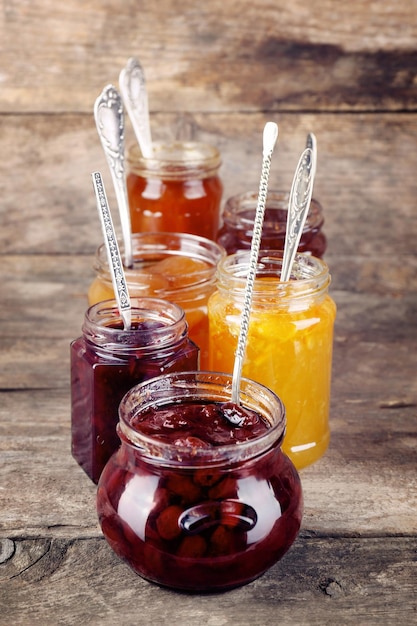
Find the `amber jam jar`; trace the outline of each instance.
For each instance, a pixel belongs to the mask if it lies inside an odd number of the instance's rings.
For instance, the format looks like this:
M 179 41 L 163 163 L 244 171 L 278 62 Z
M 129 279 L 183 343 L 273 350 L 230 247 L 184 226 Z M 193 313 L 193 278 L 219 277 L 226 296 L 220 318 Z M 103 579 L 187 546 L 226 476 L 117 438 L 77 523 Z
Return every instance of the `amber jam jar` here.
M 128 167 L 127 186 L 133 232 L 181 232 L 190 233 L 214 240 L 219 227 L 221 202 L 223 186 L 219 176 L 221 158 L 217 149 L 207 144 L 195 142 L 153 143 L 154 154 L 153 158 L 144 158 L 137 144 L 129 149 L 127 159 Z
M 132 297 L 151 296 L 174 302 L 184 310 L 189 330 L 189 337 L 200 347 L 200 367 L 206 370 L 208 361 L 208 331 L 207 304 L 208 298 L 215 288 L 215 275 L 218 262 L 226 255 L 224 249 L 213 241 L 187 233 L 137 233 L 132 236 L 132 245 L 134 264 L 133 268 L 125 268 L 127 286 Z M 103 244 L 97 251 L 95 262 L 96 277 L 89 289 L 88 300 L 90 305 L 103 300 L 114 298 L 114 292 L 105 247 Z
M 210 411 L 214 404 L 231 403 L 231 375 L 212 372 L 168 374 L 136 386 L 126 394 L 120 405 L 118 430 L 122 445 L 108 462 L 99 481 L 97 497 L 97 510 L 103 533 L 113 550 L 144 578 L 165 586 L 188 591 L 215 591 L 239 586 L 256 578 L 280 559 L 293 543 L 299 531 L 302 515 L 302 492 L 299 477 L 293 465 L 280 448 L 285 428 L 285 414 L 283 404 L 272 391 L 253 381 L 242 379 L 240 399 L 244 410 L 253 411 L 263 423 L 263 434 L 237 443 L 231 437 L 232 444 L 208 444 L 199 438 L 205 427 L 186 439 L 180 439 L 185 420 L 184 411 Z M 170 422 L 178 424 L 178 432 L 173 428 L 164 441 L 158 426 L 158 410 L 171 410 Z M 221 419 L 214 426 L 216 433 L 223 427 L 232 431 L 245 426 L 229 426 Z M 144 422 L 149 430 L 144 435 Z
M 91 479 L 96 483 L 104 466 L 120 443 L 116 430 L 119 403 L 126 392 L 136 384 L 164 373 L 175 371 L 194 370 L 198 367 L 198 349 L 189 338 L 184 313 L 177 305 L 154 298 L 132 299 L 132 325 L 130 330 L 125 330 L 115 300 L 98 303 L 87 310 L 82 329 L 82 336 L 71 343 L 72 454 Z
M 278 251 L 260 251 L 255 280 L 243 370 L 243 375 L 267 386 L 280 397 L 286 408 L 287 429 L 282 448 L 299 470 L 318 460 L 327 449 L 330 435 L 329 424 L 333 336 L 336 306 L 329 294 L 330 276 L 327 263 L 303 252 L 296 255 L 291 278 L 288 282 L 281 282 L 282 253 Z M 223 259 L 219 265 L 217 275 L 217 289 L 209 299 L 210 369 L 232 372 L 240 328 L 247 274 L 249 269 L 250 252 L 240 251 Z
M 254 192 L 247 192 L 230 197 L 225 204 L 223 214 L 223 223 L 216 237 L 217 242 L 225 248 L 228 254 L 232 254 L 240 250 L 249 250 L 251 246 L 258 194 Z M 269 191 L 267 196 L 261 243 L 262 250 L 284 250 L 286 228 L 289 194 L 277 191 Z M 326 249 L 327 241 L 322 229 L 324 222 L 322 207 L 318 201 L 312 198 L 308 215 L 303 231 L 298 249 L 299 252 L 307 252 L 318 258 L 322 258 Z

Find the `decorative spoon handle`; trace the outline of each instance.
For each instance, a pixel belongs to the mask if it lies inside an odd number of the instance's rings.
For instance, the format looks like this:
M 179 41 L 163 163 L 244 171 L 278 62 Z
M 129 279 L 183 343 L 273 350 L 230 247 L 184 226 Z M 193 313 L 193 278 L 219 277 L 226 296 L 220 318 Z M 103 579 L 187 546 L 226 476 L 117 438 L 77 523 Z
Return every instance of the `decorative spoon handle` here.
M 232 402 L 239 406 L 239 398 L 241 375 L 247 339 L 254 284 L 256 276 L 257 267 L 267 195 L 269 174 L 270 170 L 272 155 L 278 135 L 278 125 L 272 122 L 268 122 L 264 127 L 263 138 L 263 158 L 257 205 L 255 216 L 250 254 L 249 267 L 245 289 L 242 316 L 238 341 L 235 357 L 233 374 L 232 379 Z
M 310 134 L 307 141 L 307 145 L 312 146 L 306 148 L 303 152 L 298 163 L 295 173 L 290 194 L 287 219 L 286 234 L 281 274 L 281 281 L 285 282 L 290 279 L 292 267 L 298 247 L 310 205 L 312 195 L 316 166 L 316 144 L 314 135 Z
M 131 329 L 131 305 L 122 262 L 106 195 L 100 172 L 93 172 L 92 177 L 93 185 L 96 197 L 97 207 L 99 213 L 108 259 L 111 276 L 116 299 L 119 309 L 120 314 L 123 320 L 125 330 Z
M 97 130 L 108 162 L 116 194 L 120 217 L 125 255 L 125 266 L 130 268 L 133 264 L 131 236 L 131 225 L 124 166 L 124 112 L 122 100 L 120 95 L 113 85 L 107 85 L 95 102 L 94 113 Z
M 120 72 L 119 79 L 119 84 L 122 96 L 138 142 L 144 158 L 153 158 L 153 152 L 149 116 L 148 101 L 145 76 L 142 66 L 136 58 L 132 57 L 128 61 L 124 69 Z

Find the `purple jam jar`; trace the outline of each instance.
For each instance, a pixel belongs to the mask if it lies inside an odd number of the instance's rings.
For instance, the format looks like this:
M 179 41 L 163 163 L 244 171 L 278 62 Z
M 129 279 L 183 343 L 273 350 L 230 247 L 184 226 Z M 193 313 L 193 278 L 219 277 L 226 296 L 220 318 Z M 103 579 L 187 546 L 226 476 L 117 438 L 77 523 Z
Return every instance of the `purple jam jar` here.
M 198 368 L 199 350 L 188 336 L 188 328 L 183 310 L 177 305 L 157 298 L 131 298 L 132 322 L 130 331 L 125 329 L 115 300 L 109 300 L 95 304 L 86 311 L 81 337 L 71 343 L 71 400 L 72 422 L 72 455 L 96 484 L 107 461 L 120 444 L 116 431 L 119 404 L 124 394 L 136 384 L 168 372 L 194 370 Z
M 249 250 L 251 246 L 255 216 L 258 198 L 258 194 L 254 192 L 245 192 L 229 198 L 225 204 L 223 212 L 223 223 L 217 234 L 216 239 L 219 245 L 225 248 L 229 255 L 241 250 Z M 264 219 L 262 231 L 261 248 L 267 250 L 284 250 L 289 194 L 283 192 L 270 190 L 267 195 Z M 322 229 L 324 222 L 323 211 L 320 203 L 314 197 L 311 202 L 309 211 L 298 248 L 298 252 L 305 252 L 319 258 L 323 258 L 327 245 L 327 239 Z
M 285 430 L 285 412 L 282 402 L 271 390 L 253 381 L 242 379 L 239 406 L 231 402 L 232 375 L 213 372 L 170 373 L 135 386 L 125 396 L 120 404 L 118 431 L 122 445 L 108 462 L 98 482 L 97 511 L 103 534 L 115 553 L 129 564 L 134 571 L 149 581 L 179 590 L 204 592 L 229 589 L 252 581 L 281 559 L 297 537 L 302 519 L 302 492 L 299 476 L 291 461 L 280 449 Z

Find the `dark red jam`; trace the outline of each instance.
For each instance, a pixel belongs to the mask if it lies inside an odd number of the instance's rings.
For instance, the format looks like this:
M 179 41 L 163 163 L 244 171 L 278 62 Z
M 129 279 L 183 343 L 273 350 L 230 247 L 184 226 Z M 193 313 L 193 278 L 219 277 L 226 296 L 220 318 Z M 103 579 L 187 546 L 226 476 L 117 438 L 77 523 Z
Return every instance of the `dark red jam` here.
M 250 250 L 253 234 L 253 229 L 256 211 L 257 195 L 247 193 L 230 198 L 226 204 L 223 215 L 223 223 L 217 234 L 216 241 L 225 248 L 229 255 L 241 250 Z M 288 200 L 285 195 L 277 192 L 269 192 L 264 215 L 261 243 L 261 248 L 265 250 L 283 250 L 285 242 Z M 298 249 L 299 252 L 307 252 L 318 258 L 323 258 L 327 245 L 327 241 L 322 229 L 324 222 L 321 206 L 314 198 L 311 203 L 309 215 L 302 233 Z
M 97 500 L 98 514 L 103 533 L 113 550 L 144 578 L 162 585 L 189 591 L 210 591 L 226 589 L 244 584 L 256 578 L 283 556 L 298 535 L 302 514 L 302 498 L 300 480 L 293 465 L 280 449 L 280 439 L 253 454 L 248 453 L 247 446 L 265 436 L 271 428 L 258 413 L 227 403 L 213 403 L 176 404 L 146 410 L 132 418 L 130 427 L 146 439 L 149 449 L 133 446 L 124 428 L 120 430 L 122 445 L 105 467 L 99 482 Z M 175 462 L 164 457 L 164 446 L 179 448 Z M 154 441 L 159 451 L 155 456 L 149 442 Z M 235 451 L 224 458 L 225 445 Z M 203 463 L 199 457 L 200 452 L 205 455 Z
M 130 332 L 123 331 L 123 322 L 119 319 L 104 326 L 99 326 L 71 343 L 72 454 L 91 479 L 96 483 L 107 461 L 121 443 L 116 431 L 119 403 L 126 392 L 136 384 L 168 372 L 184 371 L 198 369 L 198 348 L 191 342 L 186 334 L 174 339 L 169 329 L 169 324 L 154 320 L 133 320 Z M 93 332 L 106 333 L 106 329 L 121 332 L 99 342 Z M 174 305 L 163 303 L 166 308 Z
M 200 447 L 198 448 L 236 444 L 262 435 L 268 429 L 268 425 L 259 414 L 236 405 L 231 403 L 215 403 L 199 404 L 191 403 L 178 405 L 174 404 L 169 406 L 156 409 L 151 408 L 135 417 L 130 425 L 145 435 L 179 446 Z

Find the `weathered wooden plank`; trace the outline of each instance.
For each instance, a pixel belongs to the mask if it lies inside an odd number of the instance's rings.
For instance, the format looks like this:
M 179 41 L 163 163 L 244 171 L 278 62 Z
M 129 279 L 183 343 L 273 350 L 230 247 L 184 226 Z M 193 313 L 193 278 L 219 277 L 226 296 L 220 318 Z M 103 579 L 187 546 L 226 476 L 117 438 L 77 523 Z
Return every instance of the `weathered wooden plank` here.
M 282 561 L 277 564 L 253 583 L 226 593 L 202 595 L 180 594 L 152 585 L 136 575 L 114 555 L 103 540 L 32 539 L 3 540 L 0 597 L 2 608 L 0 624 L 17 623 L 21 626 L 64 624 L 68 626 L 79 624 L 107 626 L 114 623 L 150 625 L 155 624 L 173 624 L 262 626 L 275 623 L 304 625 L 341 624 L 392 624 L 397 622 L 405 626 L 415 624 L 417 604 L 415 574 L 417 542 L 415 538 L 328 539 L 301 535 Z
M 304 530 L 329 535 L 373 536 L 377 534 L 408 534 L 417 532 L 416 424 L 417 398 L 416 363 L 417 347 L 415 341 L 401 346 L 364 341 L 336 342 L 331 415 L 332 438 L 329 450 L 319 462 L 301 472 L 305 499 Z M 70 537 L 98 535 L 94 501 L 95 488 L 70 456 L 70 410 L 67 371 L 62 362 L 55 365 L 60 372 L 54 383 L 57 387 L 2 392 L 0 411 L 0 471 L 2 487 L 0 494 L 0 532 L 20 536 L 63 536 Z M 35 361 L 32 370 L 40 370 Z M 15 382 L 22 385 L 21 378 Z
M 117 81 L 119 72 L 129 56 L 138 55 L 146 68 L 151 107 L 155 111 L 239 111 L 320 109 L 359 110 L 415 110 L 417 95 L 415 79 L 417 31 L 414 0 L 384 0 L 371 4 L 365 0 L 353 0 L 347 4 L 325 0 L 307 5 L 299 0 L 288 3 L 283 0 L 259 0 L 255 3 L 246 0 L 236 3 L 214 1 L 202 4 L 187 0 L 181 3 L 181 12 L 172 0 L 156 4 L 152 2 L 101 3 L 72 0 L 61 5 L 48 1 L 28 3 L 21 0 L 5 4 L 1 16 L 3 53 L 2 88 L 0 95 L 0 109 L 5 112 L 87 111 L 104 84 Z
M 180 135 L 212 143 L 220 148 L 223 156 L 222 176 L 225 184 L 224 198 L 239 192 L 258 188 L 260 174 L 262 132 L 265 122 L 272 119 L 280 125 L 280 139 L 271 165 L 270 188 L 290 189 L 293 174 L 308 131 L 314 131 L 318 140 L 319 159 L 314 194 L 322 202 L 326 219 L 325 230 L 329 239 L 328 255 L 352 257 L 350 267 L 357 263 L 356 257 L 381 258 L 381 264 L 400 257 L 406 265 L 414 254 L 417 231 L 417 214 L 415 210 L 417 157 L 417 114 L 362 115 L 308 114 L 247 115 L 236 113 L 231 115 L 155 116 L 154 122 L 160 137 L 171 138 Z M 5 156 L 0 163 L 0 177 L 4 187 L 1 201 L 2 223 L 0 242 L 2 253 L 21 253 L 92 254 L 102 239 L 90 177 L 92 171 L 101 169 L 117 226 L 117 212 L 109 172 L 91 116 L 68 115 L 64 116 L 0 116 L 0 135 Z M 395 273 L 383 269 L 383 273 L 395 280 Z M 413 268 L 407 273 L 410 280 L 415 273 Z M 369 273 L 377 272 L 376 261 Z

